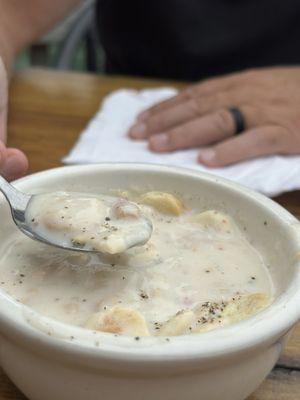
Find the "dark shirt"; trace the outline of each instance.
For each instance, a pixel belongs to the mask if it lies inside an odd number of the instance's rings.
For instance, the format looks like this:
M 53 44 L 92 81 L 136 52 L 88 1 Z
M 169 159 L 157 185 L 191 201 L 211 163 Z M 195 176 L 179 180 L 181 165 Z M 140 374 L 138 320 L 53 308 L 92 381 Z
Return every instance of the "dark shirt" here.
M 130 74 L 134 75 L 191 80 L 198 80 L 206 77 L 223 74 L 248 68 L 275 65 L 300 64 L 300 0 L 98 0 L 97 13 L 100 40 L 106 53 L 106 68 L 108 73 Z

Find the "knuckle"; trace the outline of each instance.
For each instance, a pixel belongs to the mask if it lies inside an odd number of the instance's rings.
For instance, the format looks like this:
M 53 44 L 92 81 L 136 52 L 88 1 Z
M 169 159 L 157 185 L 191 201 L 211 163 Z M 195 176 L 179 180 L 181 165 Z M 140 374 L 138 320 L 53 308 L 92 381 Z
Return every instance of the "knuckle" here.
M 202 113 L 204 108 L 204 103 L 203 98 L 199 97 L 195 97 L 195 98 L 189 101 L 188 100 L 187 107 L 188 105 L 190 112 L 191 110 L 192 115 L 196 116 Z
M 210 78 L 207 78 L 199 83 L 198 84 L 196 87 L 197 89 L 197 91 L 204 91 L 204 92 L 210 89 L 216 85 L 221 79 L 222 81 L 222 77 L 214 77 Z
M 219 91 L 213 95 L 211 99 L 212 102 L 217 105 L 222 106 L 222 105 L 230 100 L 229 95 L 228 93 L 220 91 Z
M 182 94 L 186 100 L 191 100 L 196 98 L 197 96 L 197 90 L 196 86 L 193 85 L 186 88 L 186 89 L 182 91 Z
M 284 144 L 283 137 L 284 133 L 285 135 L 285 129 L 283 128 L 279 128 L 278 130 L 270 132 L 266 135 L 262 135 L 261 138 L 261 142 L 257 145 L 261 145 L 275 152 L 276 151 L 282 150 L 283 142 Z
M 226 133 L 231 134 L 234 128 L 234 124 L 231 116 L 228 110 L 224 109 L 221 109 L 216 113 L 214 121 L 215 126 L 216 130 Z
M 181 145 L 182 144 L 180 139 L 183 135 L 179 134 L 181 133 L 176 131 L 172 131 L 168 133 L 168 146 L 171 150 L 175 149 Z
M 247 104 L 242 106 L 242 112 L 244 116 L 245 119 L 246 129 L 249 128 L 264 125 L 273 125 L 274 121 L 271 116 L 272 114 L 266 105 L 261 102 L 257 102 L 255 105 L 251 104 L 251 105 Z
M 230 101 L 229 96 L 229 95 L 224 92 L 217 92 L 217 93 L 207 96 L 199 96 L 190 101 L 190 106 L 193 111 L 198 114 L 200 113 L 201 114 L 207 112 L 211 110 L 217 109 L 224 106 L 224 105 Z
M 154 116 L 150 117 L 148 121 L 146 122 L 146 126 L 147 132 L 151 134 L 151 133 L 156 132 L 160 129 L 163 129 L 164 125 L 164 117 L 163 115 L 161 116 Z
M 250 81 L 250 82 L 254 81 L 258 78 L 259 74 L 258 70 L 254 69 L 248 69 L 243 72 L 243 77 L 244 77 L 246 81 Z

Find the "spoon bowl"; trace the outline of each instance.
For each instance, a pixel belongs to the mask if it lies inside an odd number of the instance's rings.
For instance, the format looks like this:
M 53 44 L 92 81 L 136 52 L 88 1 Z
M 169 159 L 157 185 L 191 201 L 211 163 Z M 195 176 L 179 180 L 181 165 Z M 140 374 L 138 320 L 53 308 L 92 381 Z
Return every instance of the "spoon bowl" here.
M 69 245 L 64 242 L 51 240 L 42 235 L 37 230 L 33 229 L 33 225 L 28 223 L 28 219 L 26 217 L 26 212 L 30 204 L 38 195 L 32 195 L 24 193 L 18 190 L 13 186 L 7 182 L 4 178 L 0 176 L 0 190 L 8 201 L 10 207 L 13 220 L 20 231 L 32 239 L 57 248 L 84 253 L 97 253 L 100 263 L 104 265 L 111 265 L 106 259 L 108 254 L 102 252 L 97 249 L 94 249 L 90 247 L 84 247 L 73 245 Z M 145 243 L 134 243 L 127 248 L 136 246 Z M 151 228 L 152 230 L 152 223 Z

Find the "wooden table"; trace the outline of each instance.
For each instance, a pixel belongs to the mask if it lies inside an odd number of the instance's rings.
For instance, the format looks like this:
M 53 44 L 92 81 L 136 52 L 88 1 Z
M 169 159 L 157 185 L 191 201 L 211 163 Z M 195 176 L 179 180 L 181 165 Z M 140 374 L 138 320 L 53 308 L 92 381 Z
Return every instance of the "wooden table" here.
M 166 81 L 149 80 L 120 77 L 107 77 L 73 73 L 61 73 L 44 70 L 34 70 L 30 69 L 20 73 L 14 77 L 11 87 L 9 121 L 8 125 L 9 137 L 9 145 L 20 148 L 26 152 L 30 161 L 30 168 L 29 173 L 61 165 L 61 157 L 66 154 L 76 140 L 80 132 L 97 109 L 102 98 L 110 92 L 121 87 L 139 88 L 166 85 Z M 248 400 L 300 400 L 300 322 L 295 329 L 283 354 L 276 367 L 256 392 Z M 26 399 L 0 370 L 0 400 L 17 399 Z M 293 192 L 279 197 L 276 200 L 300 218 L 300 192 Z M 176 87 L 183 87 L 183 84 L 176 83 Z

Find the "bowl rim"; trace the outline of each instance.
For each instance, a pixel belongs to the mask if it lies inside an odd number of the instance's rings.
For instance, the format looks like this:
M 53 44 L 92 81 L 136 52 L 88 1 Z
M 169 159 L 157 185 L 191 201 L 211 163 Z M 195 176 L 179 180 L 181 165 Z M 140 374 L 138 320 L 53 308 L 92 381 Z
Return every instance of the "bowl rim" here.
M 101 358 L 123 362 L 139 362 L 144 363 L 147 356 L 147 363 L 156 362 L 170 363 L 174 361 L 181 361 L 217 358 L 270 344 L 290 330 L 300 317 L 300 260 L 296 260 L 295 265 L 296 271 L 295 278 L 286 291 L 268 307 L 252 317 L 230 326 L 205 333 L 186 335 L 171 337 L 168 343 L 164 337 L 146 337 L 141 340 L 133 342 L 134 338 L 109 334 L 100 332 L 95 336 L 90 335 L 94 332 L 84 329 L 57 322 L 46 317 L 39 316 L 41 323 L 51 323 L 60 330 L 73 332 L 80 337 L 83 332 L 89 332 L 88 339 L 72 341 L 49 335 L 28 323 L 24 317 L 24 306 L 12 300 L 0 292 L 0 316 L 1 330 L 8 328 L 16 333 L 16 337 L 23 337 L 27 343 L 34 343 L 36 348 L 58 351 L 84 359 L 93 360 Z M 108 172 L 121 168 L 123 173 L 125 168 L 128 172 L 136 171 L 166 173 L 194 178 L 213 184 L 218 184 L 233 192 L 248 198 L 273 212 L 287 230 L 296 247 L 300 252 L 300 224 L 297 219 L 281 206 L 270 199 L 241 185 L 215 175 L 197 171 L 186 168 L 144 163 L 106 163 L 59 167 L 35 173 L 13 182 L 17 186 L 52 176 L 73 175 L 77 173 L 102 172 Z M 100 339 L 101 343 L 100 347 L 91 346 L 91 337 Z

